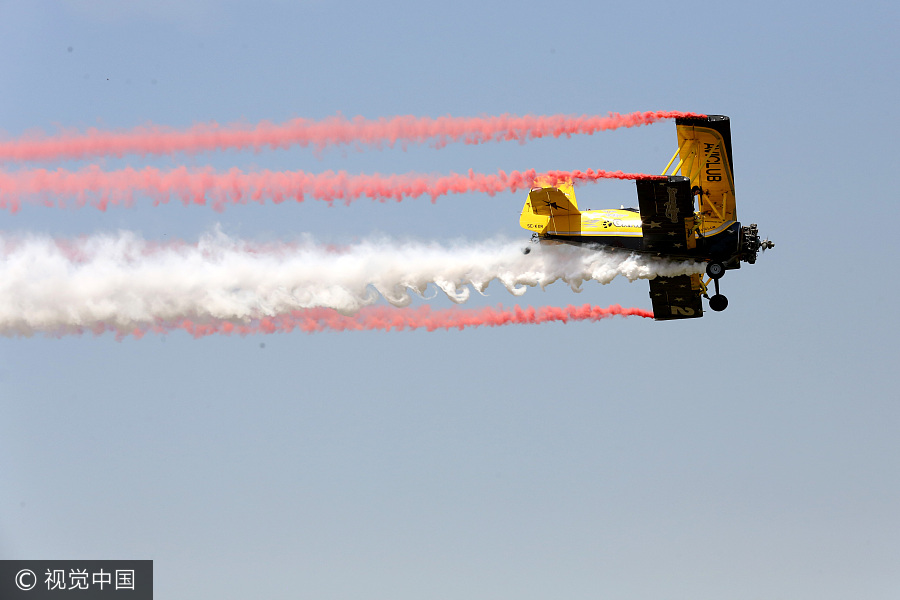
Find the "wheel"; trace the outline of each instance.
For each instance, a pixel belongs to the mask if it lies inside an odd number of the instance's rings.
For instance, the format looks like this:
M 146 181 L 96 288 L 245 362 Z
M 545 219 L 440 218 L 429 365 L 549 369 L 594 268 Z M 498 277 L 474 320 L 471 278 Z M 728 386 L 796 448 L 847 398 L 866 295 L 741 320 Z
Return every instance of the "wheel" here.
M 722 277 L 725 271 L 725 268 L 723 264 L 718 262 L 709 262 L 706 268 L 707 275 L 713 279 L 716 280 Z
M 709 301 L 709 306 L 711 310 L 719 312 L 724 310 L 727 308 L 728 302 L 727 298 L 723 295 L 717 294 L 711 297 Z
M 527 255 L 531 252 L 531 248 L 530 247 L 526 247 L 522 249 L 523 254 Z

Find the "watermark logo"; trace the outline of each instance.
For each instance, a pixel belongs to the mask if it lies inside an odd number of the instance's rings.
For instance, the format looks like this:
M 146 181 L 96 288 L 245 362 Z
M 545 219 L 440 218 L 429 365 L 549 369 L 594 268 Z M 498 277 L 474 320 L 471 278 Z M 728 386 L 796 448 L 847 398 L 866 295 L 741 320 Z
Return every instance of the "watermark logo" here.
M 15 579 L 16 586 L 21 590 L 26 591 L 30 590 L 36 586 L 37 582 L 37 578 L 34 572 L 28 569 L 22 569 L 16 574 Z
M 0 600 L 16 600 L 20 599 L 39 600 L 67 597 L 73 600 L 114 600 L 127 598 L 131 600 L 152 600 L 153 578 L 153 566 L 151 560 L 125 561 L 116 560 L 102 561 L 62 561 L 58 560 L 42 561 L 27 561 L 0 560 Z

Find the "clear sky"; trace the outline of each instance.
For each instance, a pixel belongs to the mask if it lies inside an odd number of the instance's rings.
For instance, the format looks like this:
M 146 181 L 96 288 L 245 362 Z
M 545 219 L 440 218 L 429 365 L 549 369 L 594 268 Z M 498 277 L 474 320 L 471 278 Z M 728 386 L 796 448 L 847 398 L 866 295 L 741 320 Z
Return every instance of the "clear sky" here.
M 184 332 L 118 341 L 112 336 L 0 338 L 0 558 L 153 559 L 158 598 L 446 598 L 889 599 L 900 594 L 900 398 L 898 394 L 896 187 L 898 11 L 895 3 L 699 2 L 280 2 L 8 0 L 0 4 L 0 129 L 6 139 L 34 131 L 289 120 L 332 116 L 563 114 L 680 110 L 730 115 L 739 217 L 777 242 L 774 250 L 722 280 L 730 308 L 697 320 L 659 323 L 641 319 L 436 332 L 286 334 L 193 339 Z M 323 242 L 350 243 L 375 236 L 441 242 L 528 238 L 518 226 L 521 192 L 331 207 L 319 202 L 254 205 L 226 209 L 143 203 L 106 212 L 29 206 L 0 216 L 2 234 L 37 233 L 66 238 L 131 230 L 150 240 L 195 240 L 217 228 L 238 239 L 288 242 L 310 233 Z M 174 165 L 389 173 L 593 168 L 658 173 L 676 147 L 673 121 L 568 139 L 381 150 L 234 152 L 92 160 L 106 168 Z M 588 284 L 580 295 L 559 284 L 515 298 L 498 286 L 469 306 L 594 304 L 650 307 L 646 282 L 619 279 L 608 285 Z M 602 182 L 578 188 L 581 205 L 600 209 L 634 202 L 634 183 Z

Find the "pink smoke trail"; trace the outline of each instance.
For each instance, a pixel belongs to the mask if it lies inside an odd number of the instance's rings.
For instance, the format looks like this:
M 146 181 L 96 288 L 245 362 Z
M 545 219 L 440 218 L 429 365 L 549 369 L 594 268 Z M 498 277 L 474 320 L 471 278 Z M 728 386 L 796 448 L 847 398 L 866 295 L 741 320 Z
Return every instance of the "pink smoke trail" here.
M 599 170 L 552 171 L 541 173 L 531 170 L 483 174 L 470 171 L 466 174 L 433 175 L 419 174 L 367 174 L 352 175 L 345 172 L 308 173 L 301 171 L 268 171 L 245 172 L 235 168 L 221 173 L 208 168 L 191 170 L 181 167 L 166 171 L 150 167 L 137 170 L 130 168 L 114 171 L 104 171 L 94 165 L 77 171 L 38 169 L 0 173 L 0 207 L 14 212 L 19 209 L 23 198 L 41 198 L 46 206 L 58 205 L 65 206 L 64 197 L 75 198 L 77 207 L 90 202 L 102 211 L 111 205 L 133 205 L 135 193 L 148 194 L 156 204 L 167 203 L 173 195 L 185 204 L 205 205 L 209 201 L 216 210 L 223 210 L 227 204 L 243 204 L 249 201 L 263 203 L 267 198 L 278 204 L 291 198 L 300 203 L 307 197 L 332 203 L 337 200 L 347 204 L 364 197 L 382 201 L 427 196 L 433 201 L 444 195 L 482 192 L 491 195 L 501 192 L 531 189 L 537 177 L 551 185 L 564 181 L 591 182 L 606 178 L 627 179 L 665 179 L 660 176 Z
M 148 125 L 125 131 L 105 131 L 92 128 L 83 133 L 65 132 L 52 136 L 33 134 L 0 143 L 0 162 L 42 161 L 62 159 L 79 159 L 96 156 L 151 155 L 183 153 L 194 154 L 205 151 L 229 149 L 245 150 L 282 149 L 295 145 L 323 149 L 330 146 L 355 144 L 379 147 L 433 141 L 433 146 L 442 147 L 450 143 L 480 144 L 490 141 L 516 140 L 522 143 L 535 138 L 592 134 L 598 131 L 647 125 L 663 119 L 702 116 L 694 113 L 671 111 L 645 111 L 626 114 L 610 113 L 606 116 L 531 115 L 521 116 L 509 115 L 474 117 L 425 117 L 403 116 L 377 119 L 330 117 L 320 121 L 298 118 L 279 124 L 261 122 L 254 125 L 236 124 L 221 126 L 214 122 L 198 124 L 184 130 Z
M 451 309 L 433 310 L 427 306 L 416 308 L 366 307 L 349 317 L 332 309 L 320 308 L 293 311 L 286 314 L 261 318 L 248 324 L 226 321 L 195 323 L 187 319 L 175 322 L 135 328 L 127 331 L 117 331 L 101 324 L 90 331 L 98 335 L 108 330 L 116 331 L 119 339 L 129 335 L 139 338 L 149 333 L 164 334 L 182 330 L 197 338 L 215 335 L 245 335 L 302 332 L 306 333 L 374 330 L 393 331 L 424 329 L 428 331 L 457 329 L 461 330 L 472 327 L 494 327 L 517 324 L 538 324 L 550 322 L 595 321 L 616 316 L 636 316 L 653 319 L 652 311 L 636 308 L 624 308 L 618 304 L 604 308 L 585 304 L 581 306 L 526 308 L 516 306 L 509 308 Z

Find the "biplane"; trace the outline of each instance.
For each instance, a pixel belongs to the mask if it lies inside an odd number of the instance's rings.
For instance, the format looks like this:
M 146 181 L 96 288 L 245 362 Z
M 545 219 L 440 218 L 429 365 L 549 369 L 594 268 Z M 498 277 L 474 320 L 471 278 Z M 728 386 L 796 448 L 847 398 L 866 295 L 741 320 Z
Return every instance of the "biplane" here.
M 719 289 L 719 281 L 726 271 L 740 268 L 742 262 L 755 263 L 759 252 L 774 246 L 770 240 L 761 240 L 756 223 L 744 227 L 737 220 L 735 198 L 730 123 L 728 116 L 676 118 L 678 148 L 660 178 L 636 179 L 638 208 L 579 211 L 572 182 L 560 182 L 544 188 L 538 180 L 529 194 L 520 217 L 520 224 L 542 243 L 560 243 L 603 246 L 667 258 L 688 259 L 706 263 L 706 278 L 700 274 L 650 278 L 650 295 L 656 320 L 695 318 L 703 316 L 701 297 L 707 298 L 712 311 L 723 311 L 729 302 Z M 716 292 L 710 297 L 707 290 L 711 282 Z

